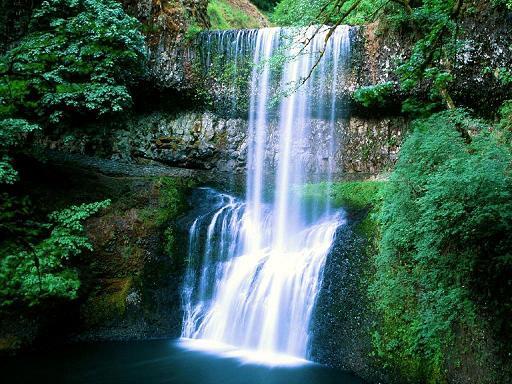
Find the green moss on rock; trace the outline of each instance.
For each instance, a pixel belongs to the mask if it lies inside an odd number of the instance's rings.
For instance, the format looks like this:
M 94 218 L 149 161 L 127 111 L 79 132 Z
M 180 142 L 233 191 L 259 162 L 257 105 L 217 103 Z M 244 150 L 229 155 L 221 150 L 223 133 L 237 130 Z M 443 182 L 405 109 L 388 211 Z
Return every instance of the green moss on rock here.
M 99 282 L 99 286 L 91 296 L 87 300 L 82 309 L 83 316 L 85 325 L 89 327 L 106 323 L 123 316 L 126 309 L 126 299 L 133 283 L 132 277 L 121 278 L 105 279 Z
M 0 338 L 0 353 L 6 351 L 13 351 L 17 349 L 18 349 L 19 345 L 20 345 L 20 341 L 16 336 L 12 335 L 6 335 Z
M 379 194 L 381 189 L 385 184 L 385 182 L 379 181 L 355 181 L 351 182 L 335 183 L 332 187 L 332 192 L 331 194 L 334 204 L 340 206 L 344 206 L 348 208 L 355 209 L 371 208 L 380 205 L 380 199 Z
M 245 9 L 238 6 L 234 3 L 227 0 L 209 0 L 207 11 L 211 24 L 211 28 L 216 30 L 239 29 L 257 28 L 261 27 L 261 20 L 259 20 Z M 250 6 L 249 1 L 246 6 Z

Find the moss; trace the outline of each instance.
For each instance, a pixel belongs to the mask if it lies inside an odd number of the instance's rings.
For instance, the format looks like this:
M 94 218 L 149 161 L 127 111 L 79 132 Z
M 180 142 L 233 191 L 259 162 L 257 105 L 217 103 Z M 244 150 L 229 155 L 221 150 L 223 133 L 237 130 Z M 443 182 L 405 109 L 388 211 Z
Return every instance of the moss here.
M 146 227 L 160 227 L 168 223 L 182 214 L 188 209 L 188 204 L 186 200 L 186 192 L 195 185 L 195 182 L 189 179 L 166 177 L 162 177 L 155 180 L 152 186 L 155 203 L 151 205 L 138 210 L 140 219 Z
M 94 294 L 90 296 L 82 308 L 82 312 L 86 325 L 92 326 L 109 322 L 124 315 L 126 308 L 126 299 L 134 281 L 130 276 L 125 278 L 121 278 L 105 279 L 101 281 L 99 286 Z
M 380 206 L 380 191 L 385 184 L 385 182 L 379 181 L 355 181 L 351 182 L 335 183 L 332 187 L 332 197 L 334 204 L 341 206 L 345 206 L 349 208 L 355 208 L 359 209 L 366 208 L 370 208 L 376 206 Z
M 20 346 L 21 342 L 16 336 L 11 335 L 7 335 L 5 336 L 0 338 L 0 352 L 7 351 L 13 351 L 17 349 Z
M 188 27 L 185 33 L 185 39 L 189 41 L 194 41 L 192 40 L 196 39 L 199 34 L 203 29 L 203 28 L 196 23 L 195 22 L 188 26 Z
M 238 29 L 257 28 L 261 25 L 259 22 L 251 17 L 242 10 L 236 8 L 226 0 L 210 0 L 207 10 L 211 25 L 211 29 L 217 30 Z
M 382 204 L 381 191 L 386 183 L 382 181 L 346 181 L 348 182 L 308 184 L 304 187 L 302 194 L 305 199 L 324 199 L 329 198 L 332 206 L 345 208 L 351 216 L 356 216 L 360 218 L 359 222 L 354 229 L 367 239 L 373 239 L 379 230 L 379 226 L 376 217 Z
M 164 245 L 163 247 L 166 254 L 170 256 L 172 255 L 175 248 L 175 239 L 174 228 L 171 226 L 165 230 L 164 235 Z
M 310 198 L 322 199 L 328 196 L 334 207 L 343 207 L 349 209 L 368 209 L 375 206 L 380 206 L 381 203 L 380 192 L 385 183 L 381 181 L 349 181 L 351 182 L 327 183 L 309 184 L 304 187 L 303 193 L 303 197 L 307 199 Z

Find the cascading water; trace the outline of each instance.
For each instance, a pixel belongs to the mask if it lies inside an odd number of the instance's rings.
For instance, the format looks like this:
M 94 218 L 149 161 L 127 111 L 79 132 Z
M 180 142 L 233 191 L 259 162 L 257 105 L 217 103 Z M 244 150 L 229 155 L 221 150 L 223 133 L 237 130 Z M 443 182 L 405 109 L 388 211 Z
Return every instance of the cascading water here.
M 326 43 L 327 27 L 313 27 L 302 31 L 270 28 L 244 32 L 221 32 L 203 37 L 203 43 L 214 44 L 236 61 L 239 53 L 252 52 L 254 65 L 250 79 L 250 91 L 247 196 L 246 202 L 205 188 L 204 199 L 212 202 L 211 209 L 195 219 L 189 230 L 189 262 L 183 295 L 185 314 L 182 338 L 213 341 L 268 354 L 283 354 L 304 358 L 308 357 L 309 325 L 316 297 L 321 284 L 323 267 L 337 229 L 342 223 L 341 212 L 331 211 L 328 200 L 319 196 L 306 205 L 300 195 L 300 186 L 310 181 L 330 181 L 334 165 L 334 134 L 337 104 L 336 86 L 349 50 L 349 31 L 347 27 L 338 27 Z M 324 143 L 317 160 L 317 173 L 307 174 L 304 162 L 297 149 L 305 146 L 312 129 L 311 122 L 314 116 L 328 116 L 330 138 Z M 278 135 L 275 159 L 269 159 L 269 137 Z M 318 89 L 328 90 L 329 99 L 312 105 Z M 277 71 L 273 66 L 272 59 L 278 52 L 287 58 Z M 273 198 L 266 197 L 269 190 L 273 190 Z M 270 133 L 271 119 L 276 128 Z M 276 92 L 273 85 L 278 84 L 280 92 Z M 209 49 L 205 60 L 210 61 Z M 278 108 L 273 105 L 277 96 Z

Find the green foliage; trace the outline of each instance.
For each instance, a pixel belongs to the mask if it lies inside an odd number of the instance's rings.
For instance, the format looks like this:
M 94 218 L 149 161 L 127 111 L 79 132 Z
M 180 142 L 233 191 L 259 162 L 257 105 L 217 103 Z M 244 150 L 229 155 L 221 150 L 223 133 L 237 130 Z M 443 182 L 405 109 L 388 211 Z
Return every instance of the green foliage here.
M 414 40 L 411 54 L 397 67 L 396 72 L 399 79 L 401 91 L 407 94 L 414 94 L 419 90 L 428 89 L 428 100 L 419 101 L 413 98 L 406 100 L 403 106 L 403 112 L 424 116 L 445 107 L 454 108 L 454 104 L 448 91 L 455 80 L 451 72 L 453 60 L 462 44 L 457 35 L 457 22 L 462 12 L 461 3 L 457 0 L 430 0 L 421 2 L 395 1 L 383 6 L 380 16 L 386 26 L 396 30 L 406 30 Z M 380 102 L 377 98 L 374 102 Z
M 493 2 L 497 5 L 503 5 L 507 7 L 507 8 L 512 10 L 512 0 L 493 0 Z
M 171 257 L 175 257 L 176 233 L 176 229 L 172 221 L 177 218 L 189 208 L 186 198 L 186 192 L 194 185 L 194 181 L 178 178 L 162 177 L 155 181 L 154 185 L 158 195 L 158 203 L 154 206 L 141 210 L 141 216 L 148 227 L 161 227 L 167 225 L 162 237 L 162 248 L 165 253 Z
M 225 0 L 209 0 L 207 11 L 211 25 L 211 29 L 216 30 L 239 29 L 255 28 L 259 27 L 259 23 L 241 9 L 235 8 Z
M 323 0 L 313 0 L 309 1 L 301 0 L 282 0 L 277 5 L 271 17 L 272 20 L 275 24 L 285 26 L 306 26 L 314 23 L 318 21 L 317 19 L 320 11 L 325 1 Z
M 20 145 L 20 142 L 22 142 L 25 136 L 29 133 L 39 129 L 39 127 L 35 124 L 29 124 L 26 120 L 20 119 L 14 119 L 5 119 L 0 121 L 0 148 L 5 149 L 14 147 Z
M 190 182 L 182 179 L 163 177 L 157 181 L 157 187 L 160 192 L 159 207 L 160 205 L 160 213 L 158 221 L 161 225 L 168 221 L 176 218 L 187 209 L 188 206 L 183 198 L 184 191 L 190 186 Z
M 500 119 L 500 124 L 504 131 L 508 133 L 506 136 L 510 136 L 511 133 L 512 135 L 512 100 L 507 100 L 501 107 L 499 111 Z
M 69 262 L 84 250 L 92 250 L 92 246 L 84 233 L 83 221 L 101 209 L 109 206 L 110 200 L 72 207 L 49 215 L 49 224 L 25 223 L 24 227 L 14 226 L 18 232 L 25 232 L 26 237 L 19 236 L 12 236 L 3 241 L 0 248 L 0 290 L 1 306 L 5 307 L 15 304 L 21 304 L 36 305 L 47 299 L 56 298 L 71 299 L 75 298 L 80 284 L 76 270 L 70 267 Z M 10 228 L 6 223 L 7 219 L 17 219 L 17 216 L 6 217 L 4 213 L 1 217 L 0 228 L 3 232 Z M 11 204 L 16 202 L 11 199 Z M 13 212 L 12 209 L 5 212 Z M 38 237 L 36 241 L 31 240 Z
M 348 210 L 363 211 L 369 211 L 365 219 L 357 226 L 357 230 L 368 239 L 374 240 L 375 234 L 380 229 L 374 213 L 378 212 L 382 203 L 381 192 L 387 182 L 380 181 L 351 181 L 346 182 L 306 184 L 301 191 L 301 197 L 307 201 L 320 201 L 328 199 L 331 204 L 336 207 L 342 207 Z
M 185 38 L 188 40 L 194 40 L 203 29 L 203 28 L 196 23 L 195 22 L 190 24 L 185 33 Z
M 35 11 L 31 21 L 29 33 L 13 48 L 0 58 L 0 118 L 10 117 L 23 118 L 46 125 L 56 125 L 64 123 L 71 117 L 82 116 L 99 116 L 122 111 L 131 105 L 131 97 L 127 88 L 141 72 L 145 52 L 143 36 L 140 32 L 140 23 L 135 19 L 125 14 L 120 4 L 113 0 L 49 0 L 43 2 L 40 8 Z
M 402 112 L 413 116 L 417 118 L 422 117 L 428 117 L 433 113 L 442 109 L 441 105 L 437 102 L 428 102 L 412 97 L 405 100 L 402 104 Z
M 512 241 L 509 234 L 512 229 L 512 178 L 511 174 L 512 154 L 509 145 L 501 141 L 499 132 L 493 132 L 480 121 L 471 118 L 466 111 L 456 110 L 437 114 L 415 123 L 414 131 L 404 144 L 396 167 L 383 194 L 383 206 L 380 218 L 382 234 L 379 253 L 375 260 L 375 278 L 369 291 L 382 320 L 381 326 L 375 331 L 374 340 L 379 357 L 390 366 L 399 367 L 402 373 L 419 381 L 442 382 L 445 358 L 453 344 L 455 329 L 474 329 L 477 321 L 476 307 L 480 301 L 498 318 L 508 318 L 510 314 L 510 298 L 506 293 L 506 277 L 512 266 Z M 470 129 L 476 132 L 469 144 L 461 132 Z
M 32 15 L 28 34 L 0 59 L 0 184 L 13 184 L 18 178 L 12 164 L 15 152 L 21 149 L 30 133 L 40 129 L 61 127 L 71 123 L 73 118 L 94 118 L 119 112 L 131 105 L 131 98 L 128 89 L 141 71 L 145 53 L 144 40 L 137 20 L 125 14 L 120 4 L 113 0 L 47 0 Z M 1 195 L 0 232 L 2 240 L 0 244 L 0 295 L 3 307 L 13 304 L 35 305 L 48 298 L 75 298 L 79 284 L 77 272 L 69 266 L 70 260 L 92 246 L 84 234 L 82 221 L 107 205 L 108 201 L 74 207 L 49 215 L 50 223 L 39 223 L 34 217 L 29 198 L 7 193 L 14 190 L 3 188 Z
M 173 227 L 168 227 L 164 232 L 164 245 L 163 247 L 166 254 L 170 256 L 173 256 L 176 238 L 175 240 L 174 229 Z
M 267 12 L 272 10 L 279 2 L 279 0 L 251 0 L 251 2 L 255 5 L 261 10 Z
M 381 105 L 385 103 L 386 98 L 390 96 L 394 89 L 394 82 L 387 82 L 385 83 L 375 85 L 362 87 L 356 90 L 353 96 L 356 101 L 367 108 Z
M 491 68 L 493 67 L 488 66 L 482 69 L 482 75 L 491 75 L 503 85 L 508 85 L 512 84 L 512 70 L 505 67 Z
M 380 193 L 386 182 L 378 181 L 365 181 L 359 182 L 353 181 L 351 182 L 336 183 L 332 186 L 332 190 L 331 194 L 334 204 L 351 208 L 363 209 L 381 205 Z
M 320 199 L 324 197 L 329 199 L 335 207 L 343 207 L 351 209 L 363 209 L 380 204 L 380 199 L 379 194 L 385 183 L 380 181 L 351 181 L 349 182 L 329 183 L 325 182 L 305 185 L 302 190 L 302 197 L 307 198 Z
M 456 55 L 463 44 L 457 33 L 457 27 L 460 16 L 466 10 L 461 6 L 465 3 L 458 0 L 432 0 L 420 1 L 398 0 L 391 1 L 341 0 L 282 0 L 273 12 L 273 21 L 278 24 L 303 26 L 314 24 L 354 24 L 368 23 L 378 19 L 382 22 L 379 24 L 388 30 L 400 31 L 413 39 L 412 53 L 396 68 L 401 90 L 406 94 L 424 94 L 424 90 L 428 88 L 428 100 L 420 102 L 411 98 L 404 103 L 404 112 L 420 115 L 424 115 L 445 108 L 453 109 L 455 105 L 449 93 L 450 87 L 455 80 L 451 72 Z M 386 94 L 393 89 L 389 83 L 363 88 L 355 93 L 356 101 L 368 107 L 384 102 Z M 510 77 L 509 70 L 500 70 L 500 78 L 507 84 Z
M 351 0 L 344 2 L 341 6 L 338 2 L 330 0 L 281 0 L 275 8 L 271 18 L 274 23 L 285 26 L 304 26 L 321 23 L 324 24 L 335 24 L 350 8 L 357 0 Z M 384 0 L 361 0 L 356 8 L 343 22 L 345 24 L 360 24 L 369 20 L 382 6 L 385 2 Z
M 0 120 L 0 184 L 13 184 L 17 179 L 17 173 L 11 164 L 12 160 L 9 153 L 13 148 L 20 146 L 28 134 L 39 129 L 38 125 L 28 123 L 26 120 L 20 119 L 11 119 L 6 119 Z

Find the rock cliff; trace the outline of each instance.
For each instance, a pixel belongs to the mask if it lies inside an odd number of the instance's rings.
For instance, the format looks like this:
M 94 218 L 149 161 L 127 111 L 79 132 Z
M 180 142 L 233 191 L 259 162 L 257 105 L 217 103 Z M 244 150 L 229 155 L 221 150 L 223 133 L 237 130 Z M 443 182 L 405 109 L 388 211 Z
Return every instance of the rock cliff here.
M 249 103 L 248 80 L 251 74 L 252 54 L 242 46 L 254 44 L 254 32 L 246 31 L 203 32 L 194 38 L 187 37 L 187 30 L 194 22 L 207 27 L 206 2 L 200 0 L 182 4 L 171 11 L 170 2 L 140 1 L 125 1 L 127 9 L 142 20 L 149 27 L 148 40 L 150 55 L 149 88 L 141 90 L 144 107 L 120 122 L 110 133 L 99 139 L 90 137 L 80 131 L 73 140 L 66 139 L 66 143 L 45 139 L 47 145 L 54 149 L 93 155 L 98 154 L 98 146 L 102 147 L 101 156 L 128 161 L 151 160 L 178 167 L 241 175 L 245 172 L 248 129 L 248 107 Z M 400 112 L 400 102 L 406 97 L 397 90 L 388 97 L 386 109 L 374 110 L 364 108 L 353 101 L 353 92 L 362 86 L 397 80 L 394 71 L 398 62 L 409 55 L 411 44 L 402 33 L 388 31 L 384 25 L 374 25 L 350 28 L 351 49 L 346 70 L 338 79 L 337 100 L 343 107 L 336 121 L 337 151 L 335 158 L 337 177 L 352 177 L 385 172 L 394 163 L 402 140 L 408 129 L 408 120 Z M 509 94 L 509 89 L 499 83 L 495 73 L 500 68 L 512 65 L 512 35 L 506 32 L 512 27 L 512 18 L 483 11 L 471 14 L 462 22 L 459 32 L 464 42 L 453 62 L 456 80 L 451 91 L 456 103 L 477 109 L 483 113 L 501 103 Z M 312 123 L 308 143 L 297 150 L 311 172 L 321 173 L 324 166 L 320 137 L 325 138 L 326 121 L 319 115 Z M 313 91 L 312 105 L 323 100 L 326 90 L 320 88 Z M 272 137 L 267 149 L 267 160 L 272 163 L 276 155 Z M 274 131 L 276 122 L 270 119 L 269 132 Z M 169 104 L 180 105 L 184 108 L 167 108 Z M 243 44 L 234 51 L 231 43 Z M 237 64 L 237 71 L 233 72 L 233 59 Z

